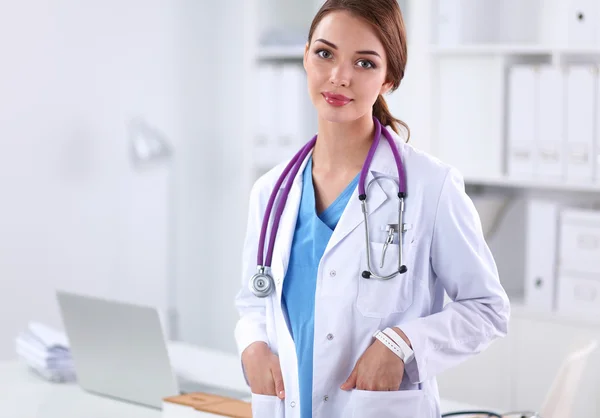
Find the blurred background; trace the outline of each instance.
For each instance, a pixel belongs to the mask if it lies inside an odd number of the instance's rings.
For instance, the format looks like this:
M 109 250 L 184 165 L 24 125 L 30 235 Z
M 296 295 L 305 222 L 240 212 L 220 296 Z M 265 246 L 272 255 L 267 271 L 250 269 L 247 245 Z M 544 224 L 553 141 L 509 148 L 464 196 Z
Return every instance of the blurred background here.
M 235 354 L 233 331 L 237 317 L 232 301 L 241 283 L 241 256 L 250 187 L 259 176 L 290 155 L 316 132 L 315 113 L 306 91 L 302 55 L 310 22 L 322 0 L 231 0 L 224 2 L 197 0 L 146 1 L 0 0 L 0 341 L 0 361 L 16 360 L 15 337 L 33 320 L 63 329 L 54 291 L 59 289 L 160 307 L 168 337 Z M 510 334 L 480 355 L 439 377 L 441 396 L 459 401 L 508 409 L 535 409 L 543 402 L 567 354 L 600 335 L 600 119 L 600 6 L 593 0 L 401 0 L 408 35 L 408 68 L 400 89 L 387 97 L 392 113 L 410 125 L 411 144 L 457 167 L 465 175 L 466 187 L 481 216 L 482 224 L 513 306 Z M 600 358 L 595 352 L 577 383 L 575 408 L 579 417 L 600 417 Z

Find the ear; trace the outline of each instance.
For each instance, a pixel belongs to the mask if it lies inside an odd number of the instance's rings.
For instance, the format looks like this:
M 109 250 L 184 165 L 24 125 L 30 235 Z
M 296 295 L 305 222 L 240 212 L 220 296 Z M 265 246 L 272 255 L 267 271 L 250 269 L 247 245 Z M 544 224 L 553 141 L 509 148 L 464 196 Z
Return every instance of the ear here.
M 389 92 L 392 88 L 393 86 L 393 82 L 391 81 L 387 81 L 389 82 L 384 83 L 381 88 L 380 91 L 380 95 L 384 95 Z

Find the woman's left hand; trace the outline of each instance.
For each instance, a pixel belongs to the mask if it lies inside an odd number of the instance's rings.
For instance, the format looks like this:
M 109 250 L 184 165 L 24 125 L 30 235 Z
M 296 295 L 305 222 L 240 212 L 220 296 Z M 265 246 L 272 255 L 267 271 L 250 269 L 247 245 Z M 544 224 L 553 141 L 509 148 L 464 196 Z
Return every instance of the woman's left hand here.
M 379 340 L 375 340 L 359 359 L 347 381 L 341 387 L 342 390 L 349 390 L 355 388 L 360 390 L 375 391 L 395 391 L 399 389 L 404 373 L 404 362 Z

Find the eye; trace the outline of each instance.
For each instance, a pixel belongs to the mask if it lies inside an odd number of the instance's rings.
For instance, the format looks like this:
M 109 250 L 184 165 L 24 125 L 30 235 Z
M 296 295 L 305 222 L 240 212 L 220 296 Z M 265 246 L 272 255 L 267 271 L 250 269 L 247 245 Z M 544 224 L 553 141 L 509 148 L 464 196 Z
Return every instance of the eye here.
M 358 64 L 361 68 L 368 69 L 372 69 L 376 68 L 375 64 L 372 62 L 368 60 L 366 60 L 362 59 L 364 60 L 359 60 Z
M 332 55 L 329 50 L 324 49 L 320 49 L 315 53 L 320 57 L 325 59 L 329 59 Z

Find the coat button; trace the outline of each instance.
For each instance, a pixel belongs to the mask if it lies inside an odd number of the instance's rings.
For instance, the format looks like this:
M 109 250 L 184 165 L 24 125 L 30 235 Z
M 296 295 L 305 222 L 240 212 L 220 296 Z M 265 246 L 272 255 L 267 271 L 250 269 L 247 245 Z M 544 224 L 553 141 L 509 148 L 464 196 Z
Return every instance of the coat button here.
M 327 338 L 329 341 L 333 340 L 334 337 L 333 334 L 329 333 L 327 336 Z
M 328 397 L 326 394 L 323 398 L 323 401 L 326 402 L 328 401 Z
M 292 401 L 290 404 L 290 405 L 293 409 L 296 405 L 295 401 Z
M 335 277 L 336 276 L 336 272 L 335 270 L 331 270 L 329 273 L 331 277 Z

